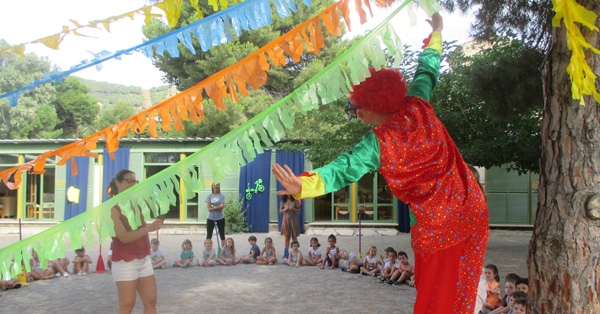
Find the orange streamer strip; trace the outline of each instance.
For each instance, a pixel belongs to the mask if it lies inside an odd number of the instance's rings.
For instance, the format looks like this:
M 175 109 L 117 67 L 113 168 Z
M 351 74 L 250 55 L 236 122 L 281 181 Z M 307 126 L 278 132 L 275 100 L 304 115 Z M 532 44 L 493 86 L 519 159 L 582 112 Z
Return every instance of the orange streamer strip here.
M 112 159 L 119 145 L 119 139 L 128 135 L 129 131 L 136 132 L 143 132 L 147 129 L 151 137 L 158 137 L 156 117 L 160 116 L 162 130 L 171 130 L 171 123 L 179 131 L 184 129 L 182 121 L 192 120 L 195 124 L 200 122 L 205 118 L 202 102 L 202 90 L 214 102 L 219 110 L 227 109 L 223 99 L 229 97 L 235 102 L 238 98 L 238 92 L 243 96 L 249 95 L 247 85 L 257 90 L 267 82 L 267 72 L 270 68 L 269 59 L 274 66 L 286 65 L 286 55 L 296 61 L 300 59 L 306 46 L 307 52 L 319 53 L 326 43 L 322 31 L 323 23 L 329 35 L 341 36 L 341 25 L 339 19 L 339 10 L 343 15 L 349 30 L 350 28 L 348 0 L 344 0 L 333 4 L 317 15 L 244 58 L 237 63 L 218 72 L 190 88 L 160 103 L 118 123 L 85 138 L 52 151 L 45 152 L 34 160 L 22 165 L 10 168 L 0 172 L 0 179 L 11 189 L 20 188 L 22 173 L 29 171 L 36 173 L 43 173 L 47 158 L 55 156 L 62 157 L 56 165 L 63 165 L 71 158 L 78 156 L 98 157 L 90 151 L 95 149 L 99 138 L 105 138 L 106 148 Z M 362 8 L 361 1 L 357 0 L 357 6 Z M 14 183 L 8 181 L 14 178 Z

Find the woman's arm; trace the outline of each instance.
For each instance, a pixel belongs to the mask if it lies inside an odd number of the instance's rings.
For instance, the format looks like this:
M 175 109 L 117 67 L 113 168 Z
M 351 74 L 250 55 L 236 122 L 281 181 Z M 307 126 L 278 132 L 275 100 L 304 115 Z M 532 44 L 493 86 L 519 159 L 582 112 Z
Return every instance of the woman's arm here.
M 292 211 L 297 212 L 295 213 L 301 212 L 301 208 L 300 203 L 296 200 L 293 201 L 293 206 Z
M 158 230 L 162 225 L 162 219 L 156 219 L 153 223 L 137 229 L 131 231 L 127 231 L 121 220 L 121 213 L 116 206 L 111 209 L 111 219 L 113 220 L 116 237 L 123 243 L 130 243 L 146 235 L 150 232 Z
M 279 208 L 280 213 L 284 213 L 284 203 L 282 200 L 280 203 L 280 210 Z
M 220 195 L 219 197 L 220 199 L 220 203 L 217 205 L 213 205 L 211 201 L 211 195 L 213 194 L 209 194 L 206 199 L 207 208 L 209 212 L 214 211 L 222 211 L 225 206 L 225 200 L 224 196 Z

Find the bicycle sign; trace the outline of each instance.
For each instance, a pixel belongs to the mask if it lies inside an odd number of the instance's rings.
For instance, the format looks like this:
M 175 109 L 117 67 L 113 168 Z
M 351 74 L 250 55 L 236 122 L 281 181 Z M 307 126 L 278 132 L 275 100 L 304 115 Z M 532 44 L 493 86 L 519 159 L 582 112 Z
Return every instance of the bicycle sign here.
M 259 178 L 259 179 L 255 181 L 255 185 L 254 188 L 250 188 L 250 183 L 247 183 L 246 195 L 246 199 L 249 200 L 253 199 L 252 198 L 252 193 L 255 193 L 264 192 L 264 186 L 262 181 L 263 180 Z

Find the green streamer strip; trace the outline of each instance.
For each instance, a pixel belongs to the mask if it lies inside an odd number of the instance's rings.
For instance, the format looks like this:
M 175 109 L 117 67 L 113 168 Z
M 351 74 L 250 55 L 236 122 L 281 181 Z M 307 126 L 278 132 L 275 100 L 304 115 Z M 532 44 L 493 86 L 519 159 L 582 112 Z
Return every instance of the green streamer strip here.
M 389 22 L 412 0 L 406 0 L 376 28 L 356 43 L 320 72 L 293 92 L 234 130 L 191 155 L 96 207 L 40 233 L 0 249 L 0 273 L 6 278 L 11 278 L 21 271 L 21 260 L 29 268 L 30 249 L 35 249 L 38 253 L 42 267 L 46 267 L 46 261 L 66 256 L 65 238 L 69 238 L 71 251 L 82 247 L 85 239 L 86 246 L 107 242 L 114 233 L 114 226 L 110 216 L 111 208 L 118 204 L 132 227 L 137 228 L 141 223 L 138 215 L 134 215 L 131 209 L 134 205 L 141 209 L 144 216 L 163 214 L 169 211 L 169 204 L 175 205 L 177 199 L 174 190 L 179 194 L 180 180 L 184 182 L 186 195 L 190 197 L 204 188 L 205 172 L 216 182 L 220 182 L 228 175 L 234 173 L 257 156 L 255 151 L 263 152 L 260 140 L 270 145 L 281 140 L 293 126 L 296 112 L 304 113 L 346 96 L 352 84 L 357 84 L 369 76 L 369 66 L 377 68 L 386 66 L 384 50 L 380 48 L 385 45 L 389 55 L 393 53 L 396 67 L 402 59 L 402 43 Z M 421 0 L 421 7 L 428 12 L 437 12 L 435 0 Z M 10 267 L 13 259 L 14 266 Z

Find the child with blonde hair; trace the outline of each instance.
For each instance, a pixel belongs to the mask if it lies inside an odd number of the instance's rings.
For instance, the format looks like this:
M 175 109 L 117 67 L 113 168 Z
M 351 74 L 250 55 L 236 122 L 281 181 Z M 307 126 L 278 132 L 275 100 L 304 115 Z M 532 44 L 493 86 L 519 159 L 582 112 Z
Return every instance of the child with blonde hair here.
M 363 266 L 359 269 L 363 275 L 371 276 L 376 277 L 380 272 L 379 266 L 381 266 L 382 262 L 377 256 L 377 248 L 374 246 L 370 246 L 365 257 L 363 261 Z
M 306 258 L 305 261 L 307 265 L 314 266 L 320 265 L 323 261 L 321 256 L 322 252 L 321 253 L 320 243 L 319 243 L 317 238 L 316 237 L 312 237 L 310 241 L 310 245 L 308 249 L 308 253 Z
M 37 253 L 32 247 L 32 256 L 30 259 L 30 267 L 31 271 L 28 273 L 30 278 L 34 280 L 45 280 L 54 278 L 54 272 L 52 266 L 50 266 L 45 269 L 41 269 L 39 258 Z
M 173 265 L 172 266 L 172 267 L 176 267 L 187 268 L 192 265 L 193 260 L 195 256 L 194 257 L 194 253 L 192 250 L 192 244 L 190 240 L 189 239 L 185 239 L 182 244 L 182 250 L 180 254 L 180 258 L 175 260 Z
M 342 271 L 357 274 L 359 273 L 359 269 L 363 266 L 363 261 L 354 253 L 349 253 L 349 252 L 345 250 L 341 250 L 340 253 L 339 267 L 340 267 Z
M 204 242 L 204 249 L 201 256 L 197 259 L 198 266 L 202 266 L 206 267 L 213 266 L 217 264 L 216 257 L 216 252 L 214 248 L 212 247 L 213 243 L 211 239 L 206 239 Z
M 219 264 L 227 266 L 232 265 L 234 265 L 240 261 L 240 259 L 236 259 L 235 255 L 236 253 L 234 240 L 231 238 L 227 238 L 226 241 L 225 247 L 223 247 L 220 257 L 217 261 Z
M 271 237 L 267 237 L 264 242 L 264 246 L 260 254 L 257 259 L 257 264 L 269 265 L 273 265 L 278 262 L 277 261 L 276 252 L 274 245 L 273 247 L 273 241 Z

